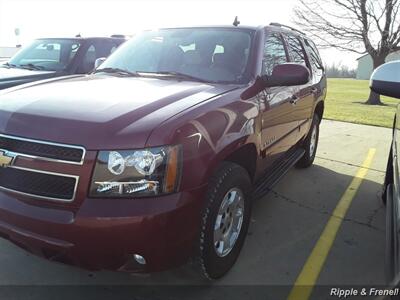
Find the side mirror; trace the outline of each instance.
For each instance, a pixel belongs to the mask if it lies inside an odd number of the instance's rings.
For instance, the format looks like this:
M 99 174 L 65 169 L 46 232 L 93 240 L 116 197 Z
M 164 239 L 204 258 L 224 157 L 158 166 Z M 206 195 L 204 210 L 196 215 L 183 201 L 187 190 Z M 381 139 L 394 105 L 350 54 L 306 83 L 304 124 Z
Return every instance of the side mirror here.
M 308 83 L 310 79 L 310 73 L 307 67 L 304 66 L 304 65 L 292 63 L 286 63 L 279 65 L 275 66 L 273 70 L 272 75 L 268 76 L 263 76 L 265 87 L 287 86 L 291 86 L 302 85 Z
M 371 76 L 370 82 L 370 86 L 371 90 L 378 94 L 379 94 L 400 99 L 400 61 L 394 61 L 385 64 L 379 67 L 375 70 Z
M 96 69 L 107 59 L 104 57 L 100 57 L 102 58 L 97 58 L 95 61 L 94 68 Z

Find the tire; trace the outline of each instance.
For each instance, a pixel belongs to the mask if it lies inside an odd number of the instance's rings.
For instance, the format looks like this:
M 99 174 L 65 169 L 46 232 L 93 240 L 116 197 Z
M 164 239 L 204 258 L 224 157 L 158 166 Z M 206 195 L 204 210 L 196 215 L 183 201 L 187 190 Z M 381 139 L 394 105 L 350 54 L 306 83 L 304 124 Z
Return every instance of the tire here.
M 311 126 L 308 134 L 303 143 L 302 148 L 304 148 L 305 152 L 301 159 L 296 163 L 296 167 L 299 168 L 305 168 L 309 167 L 313 164 L 315 157 L 317 149 L 319 138 L 319 128 L 320 122 L 319 118 L 317 114 L 314 114 Z
M 382 201 L 384 205 L 386 205 L 387 197 L 387 193 L 389 186 L 389 185 L 393 183 L 393 152 L 392 148 L 393 144 L 393 140 L 390 149 L 387 165 L 383 187 L 382 194 Z
M 396 266 L 396 253 L 395 240 L 396 242 L 395 235 L 395 223 L 393 212 L 394 207 L 393 202 L 393 185 L 389 184 L 387 188 L 386 214 L 386 234 L 385 257 L 385 275 L 387 283 L 390 283 L 394 278 L 396 274 L 397 267 Z
M 246 170 L 240 166 L 236 164 L 228 162 L 224 162 L 215 174 L 211 177 L 206 197 L 205 207 L 202 213 L 201 226 L 201 230 L 199 240 L 199 253 L 198 261 L 203 275 L 210 280 L 220 278 L 229 271 L 237 260 L 247 234 L 251 213 L 251 180 Z M 221 236 L 221 241 L 226 234 L 227 237 L 231 233 L 238 237 L 229 251 L 229 243 L 214 242 L 217 236 Z M 229 204 L 229 199 L 234 200 L 233 204 L 222 207 L 222 203 Z M 233 218 L 235 211 L 240 215 L 239 211 L 241 208 L 241 217 Z M 222 215 L 222 211 L 226 211 L 226 215 Z M 241 218 L 241 226 L 239 226 L 239 219 Z M 235 229 L 239 233 L 235 235 Z M 235 210 L 236 205 L 239 210 Z M 226 210 L 230 207 L 229 212 Z

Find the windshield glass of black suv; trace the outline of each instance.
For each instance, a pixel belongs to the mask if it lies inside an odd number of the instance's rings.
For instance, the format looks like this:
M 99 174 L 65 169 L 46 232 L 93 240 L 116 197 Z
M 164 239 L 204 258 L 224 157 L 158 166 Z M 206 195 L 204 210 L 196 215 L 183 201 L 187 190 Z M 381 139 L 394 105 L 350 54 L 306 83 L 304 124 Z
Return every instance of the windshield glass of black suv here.
M 171 76 L 182 76 L 187 75 L 187 79 L 206 81 L 211 82 L 240 83 L 249 81 L 246 74 L 252 38 L 252 32 L 238 29 L 208 28 L 184 28 L 180 29 L 164 29 L 156 31 L 148 31 L 136 36 L 117 50 L 99 67 L 98 71 L 114 69 L 124 70 L 135 73 Z
M 79 41 L 68 39 L 37 39 L 22 49 L 14 56 L 12 58 L 7 66 L 20 68 L 24 68 L 36 70 L 55 71 L 60 71 L 65 69 L 75 56 L 80 46 Z

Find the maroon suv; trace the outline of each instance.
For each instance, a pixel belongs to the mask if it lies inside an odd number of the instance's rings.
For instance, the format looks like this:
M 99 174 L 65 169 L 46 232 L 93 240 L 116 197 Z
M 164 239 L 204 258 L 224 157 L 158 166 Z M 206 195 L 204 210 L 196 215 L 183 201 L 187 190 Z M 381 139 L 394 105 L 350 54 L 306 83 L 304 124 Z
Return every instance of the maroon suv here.
M 313 163 L 318 141 L 319 124 L 323 114 L 326 91 L 326 77 L 318 52 L 313 43 L 302 33 L 282 25 L 274 24 L 264 27 L 227 26 L 215 27 L 171 28 L 144 32 L 123 45 L 91 74 L 52 79 L 3 90 L 0 96 L 0 235 L 34 254 L 56 261 L 88 268 L 143 272 L 159 271 L 185 262 L 190 257 L 196 257 L 200 268 L 208 278 L 219 278 L 232 267 L 243 245 L 248 227 L 253 200 L 266 194 L 274 183 L 292 166 L 307 167 Z

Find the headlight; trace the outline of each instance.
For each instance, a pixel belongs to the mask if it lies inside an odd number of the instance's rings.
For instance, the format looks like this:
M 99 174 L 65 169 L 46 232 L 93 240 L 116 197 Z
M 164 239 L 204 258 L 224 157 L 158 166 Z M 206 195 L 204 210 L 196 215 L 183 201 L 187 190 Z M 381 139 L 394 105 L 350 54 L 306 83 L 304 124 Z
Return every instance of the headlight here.
M 97 160 L 90 188 L 90 197 L 140 197 L 171 193 L 177 191 L 178 185 L 180 180 L 181 166 L 181 146 L 166 146 L 139 150 L 125 151 L 100 151 Z

